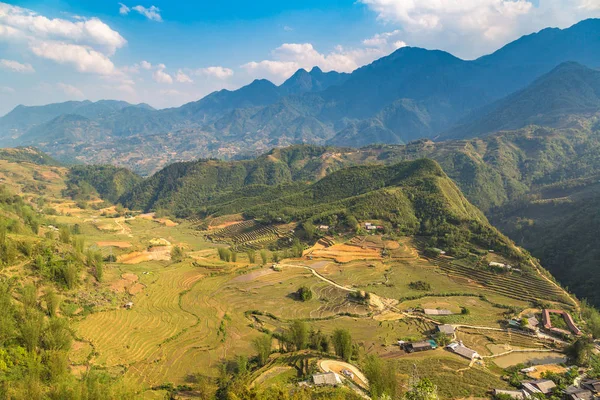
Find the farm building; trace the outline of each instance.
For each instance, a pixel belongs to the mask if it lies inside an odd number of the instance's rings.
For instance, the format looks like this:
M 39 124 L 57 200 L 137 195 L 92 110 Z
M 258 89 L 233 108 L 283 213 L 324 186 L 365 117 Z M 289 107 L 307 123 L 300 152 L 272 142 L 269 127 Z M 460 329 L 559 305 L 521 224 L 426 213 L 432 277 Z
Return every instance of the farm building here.
M 542 379 L 523 383 L 523 390 L 529 395 L 540 394 L 547 395 L 552 393 L 552 391 L 556 386 L 554 382 L 550 380 L 546 379 Z
M 451 325 L 445 324 L 444 325 L 440 325 L 436 326 L 436 330 L 439 332 L 449 336 L 453 336 L 455 332 L 455 328 Z
M 494 388 L 493 393 L 494 398 L 509 396 L 511 398 L 517 400 L 523 400 L 527 397 L 525 393 L 521 390 L 507 390 L 495 389 Z
M 451 310 L 443 309 L 424 309 L 424 313 L 427 315 L 452 315 L 454 314 Z
M 476 351 L 466 347 L 461 342 L 459 343 L 452 343 L 446 347 L 449 349 L 449 350 L 457 354 L 470 360 L 475 360 L 473 359 L 481 358 L 479 354 Z
M 341 378 L 334 372 L 329 372 L 327 373 L 314 374 L 312 377 L 314 384 L 318 386 L 334 386 L 342 384 Z
M 432 350 L 438 347 L 437 346 L 434 341 L 430 340 L 429 341 L 425 341 L 409 343 L 404 343 L 402 346 L 405 351 L 410 353 L 431 350 Z
M 562 310 L 544 309 L 542 315 L 543 325 L 545 329 L 558 333 L 565 334 L 573 333 L 573 334 L 578 336 L 582 334 L 578 327 L 575 324 L 570 314 Z M 570 332 L 555 328 L 552 325 L 551 318 L 550 314 L 558 314 L 562 316 L 570 331 Z
M 527 327 L 530 329 L 534 330 L 538 328 L 539 324 L 539 322 L 535 316 L 533 316 L 527 319 Z
M 133 307 L 134 303 L 132 302 L 127 302 L 124 306 L 124 308 L 129 309 L 131 309 Z
M 589 390 L 581 388 L 574 386 L 570 386 L 564 391 L 566 399 L 571 400 L 591 400 L 594 398 L 594 394 Z
M 445 255 L 446 253 L 447 252 L 443 250 L 438 248 L 434 248 L 430 249 L 432 250 L 440 255 Z
M 321 230 L 325 231 L 329 230 L 330 227 L 327 225 L 320 225 L 318 229 Z

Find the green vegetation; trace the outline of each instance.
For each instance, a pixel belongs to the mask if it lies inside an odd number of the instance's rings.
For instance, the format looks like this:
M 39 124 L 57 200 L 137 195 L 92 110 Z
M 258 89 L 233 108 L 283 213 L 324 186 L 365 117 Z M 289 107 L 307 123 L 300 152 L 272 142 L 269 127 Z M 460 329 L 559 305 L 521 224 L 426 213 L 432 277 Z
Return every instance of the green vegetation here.
M 308 301 L 312 299 L 313 295 L 312 290 L 306 286 L 302 286 L 297 290 L 296 294 L 299 300 L 304 301 Z
M 141 177 L 126 169 L 112 166 L 95 166 L 88 165 L 84 166 L 74 166 L 70 168 L 68 179 L 66 183 L 67 187 L 64 191 L 64 196 L 72 198 L 76 200 L 89 200 L 94 195 L 98 195 L 103 199 L 111 202 L 115 202 L 122 196 L 132 190 L 133 187 L 141 181 Z
M 425 291 L 429 291 L 431 290 L 431 286 L 429 283 L 422 281 L 416 281 L 414 282 L 410 282 L 408 286 L 412 289 L 415 290 Z
M 352 340 L 351 335 L 349 331 L 345 329 L 336 329 L 332 336 L 332 341 L 333 345 L 336 355 L 342 359 L 347 362 L 351 359 L 353 353 Z

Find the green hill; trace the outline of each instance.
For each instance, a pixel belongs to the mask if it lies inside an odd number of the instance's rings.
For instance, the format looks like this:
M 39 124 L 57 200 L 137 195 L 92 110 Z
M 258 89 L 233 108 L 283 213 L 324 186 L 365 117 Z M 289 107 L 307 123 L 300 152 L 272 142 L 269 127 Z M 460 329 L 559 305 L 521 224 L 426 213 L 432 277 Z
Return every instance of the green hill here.
M 585 179 L 578 179 L 548 186 L 538 189 L 525 200 L 499 208 L 491 216 L 493 223 L 520 245 L 530 250 L 534 256 L 538 257 L 552 274 L 561 282 L 580 297 L 585 298 L 593 304 L 600 305 L 600 293 L 598 289 L 600 278 L 597 272 L 600 251 L 597 245 L 597 233 L 600 229 L 600 176 Z
M 39 165 L 47 165 L 58 166 L 60 163 L 45 153 L 33 147 L 19 147 L 15 148 L 0 148 L 0 160 L 3 160 L 11 162 L 27 162 Z

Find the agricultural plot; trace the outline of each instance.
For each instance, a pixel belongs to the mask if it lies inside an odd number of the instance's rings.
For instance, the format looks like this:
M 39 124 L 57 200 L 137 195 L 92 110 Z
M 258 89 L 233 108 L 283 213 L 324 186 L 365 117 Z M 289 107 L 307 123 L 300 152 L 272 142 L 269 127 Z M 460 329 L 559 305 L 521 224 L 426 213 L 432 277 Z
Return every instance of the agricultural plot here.
M 475 350 L 481 355 L 486 356 L 503 353 L 515 349 L 542 349 L 549 344 L 544 343 L 536 337 L 531 336 L 514 331 L 508 332 L 477 329 L 472 328 L 460 327 L 456 333 L 457 339 L 462 340 L 466 346 Z
M 506 312 L 506 308 L 496 307 L 488 302 L 484 301 L 477 297 L 467 296 L 445 296 L 443 297 L 424 297 L 419 299 L 402 302 L 397 307 L 401 309 L 416 308 L 439 309 L 447 309 L 452 311 L 456 315 L 442 316 L 438 317 L 430 316 L 429 317 L 436 320 L 441 323 L 450 324 L 462 324 L 479 326 L 500 327 L 502 322 L 505 321 L 504 313 Z M 468 310 L 468 314 L 462 314 L 463 309 Z
M 468 360 L 452 355 L 442 348 L 438 350 L 412 354 L 396 361 L 395 365 L 400 372 L 399 374 L 404 384 L 408 384 L 410 378 L 416 373 L 417 376 L 430 378 L 437 387 L 440 398 L 487 398 L 489 388 L 509 389 L 508 384 L 499 377 L 486 369 L 478 367 L 468 367 Z
M 361 247 L 353 245 L 341 244 L 335 244 L 335 245 L 327 247 L 315 249 L 309 254 L 314 258 L 323 258 L 335 260 L 337 262 L 344 263 L 359 260 L 382 260 L 381 250 L 373 248 Z
M 511 298 L 519 300 L 523 300 L 532 302 L 541 299 L 560 303 L 570 306 L 571 304 L 563 291 L 544 279 L 535 275 L 524 273 L 513 272 L 509 273 L 500 273 L 473 267 L 447 257 L 439 257 L 430 261 L 448 274 L 466 278 L 471 280 L 498 294 Z
M 248 220 L 232 224 L 225 224 L 225 227 L 210 232 L 207 236 L 210 239 L 230 244 L 233 251 L 241 252 L 252 249 L 256 250 L 270 246 L 280 240 L 292 239 L 294 224 L 270 225 L 261 225 L 252 220 Z

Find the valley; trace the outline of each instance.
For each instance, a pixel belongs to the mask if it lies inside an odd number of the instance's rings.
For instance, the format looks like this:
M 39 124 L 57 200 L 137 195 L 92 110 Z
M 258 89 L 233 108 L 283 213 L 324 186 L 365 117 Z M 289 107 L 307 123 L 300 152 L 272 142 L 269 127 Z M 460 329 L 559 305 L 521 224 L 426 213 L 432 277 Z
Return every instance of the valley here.
M 176 220 L 115 206 L 98 198 L 95 190 L 80 191 L 70 176 L 84 187 L 82 176 L 92 182 L 108 182 L 111 189 L 122 181 L 104 178 L 121 174 L 118 170 L 91 169 L 87 175 L 76 169 L 8 161 L 3 166 L 5 185 L 14 177 L 20 183 L 6 186 L 31 204 L 45 204 L 40 210 L 44 220 L 37 235 L 8 228 L 8 241 L 65 242 L 64 233 L 70 230 L 75 253 L 88 254 L 74 283 L 69 286 L 41 275 L 24 254 L 1 270 L 2 277 L 22 277 L 24 283 L 31 279 L 42 293 L 56 287 L 62 300 L 58 315 L 71 323 L 74 340 L 68 354 L 68 369 L 78 377 L 100 372 L 140 398 L 159 398 L 169 392 L 185 399 L 216 389 L 244 395 L 249 388 L 265 395 L 276 388 L 291 388 L 320 370 L 321 360 L 336 360 L 340 355 L 329 342 L 341 329 L 351 337 L 352 351 L 347 360 L 373 380 L 372 365 L 382 363 L 395 371 L 394 385 L 381 390 L 403 393 L 415 370 L 435 383 L 441 397 L 484 396 L 492 389 L 510 389 L 504 378 L 511 366 L 528 362 L 557 365 L 568 344 L 565 337 L 510 326 L 509 321 L 541 316 L 542 308 L 562 309 L 572 314 L 581 329 L 592 329 L 581 316 L 579 302 L 557 284 L 536 262 L 487 225 L 485 217 L 464 199 L 435 163 L 428 161 L 405 162 L 387 167 L 360 167 L 341 170 L 314 184 L 285 191 L 288 221 L 281 221 L 276 197 L 253 194 L 254 211 L 246 207 L 242 216 L 233 205 L 236 191 L 229 192 L 230 204 L 217 207 L 204 217 Z M 387 203 L 381 203 L 376 215 L 364 208 L 365 201 L 382 201 L 373 196 L 371 186 L 357 187 L 352 176 L 378 176 L 381 194 L 394 200 L 395 216 L 385 213 Z M 471 361 L 443 347 L 447 340 L 434 333 L 441 325 L 452 326 L 454 338 L 482 356 Z M 409 353 L 398 343 L 418 341 L 433 337 L 440 347 L 422 352 Z M 367 387 L 359 381 L 358 388 L 319 389 L 341 396 L 364 396 Z M 272 336 L 268 359 L 256 359 L 256 341 Z M 247 373 L 221 370 L 228 362 L 245 359 L 250 362 Z M 424 206 L 410 201 L 427 198 L 427 192 L 439 196 L 437 205 Z M 102 255 L 102 274 L 89 262 L 90 252 Z M 295 329 L 306 329 L 304 345 L 293 340 Z M 510 264 L 519 269 L 501 271 L 490 267 L 494 263 Z M 357 221 L 335 210 L 344 203 Z M 449 222 L 422 223 L 436 214 Z M 304 206 L 307 190 L 318 203 Z M 301 287 L 311 295 L 303 300 L 297 296 Z M 222 373 L 226 373 L 230 384 L 223 387 Z M 441 254 L 433 247 L 443 247 L 450 254 Z M 434 315 L 440 310 L 448 310 L 448 315 Z M 472 239 L 460 238 L 470 230 Z M 380 227 L 373 233 L 367 226 Z
M 37 58 L 40 26 L 62 37 L 51 43 L 105 62 L 76 65 L 78 72 L 97 73 L 105 87 L 129 93 L 132 100 L 83 100 L 89 93 L 64 83 L 38 85 L 40 97 L 57 88 L 75 100 L 43 105 L 18 105 L 0 119 L 0 400 L 118 400 L 149 399 L 254 400 L 371 400 L 507 399 L 590 400 L 600 397 L 600 252 L 597 245 L 600 216 L 600 19 L 585 19 L 568 27 L 543 29 L 508 43 L 487 55 L 463 59 L 445 51 L 424 49 L 395 39 L 413 31 L 400 29 L 364 40 L 360 48 L 339 47 L 325 56 L 307 43 L 285 43 L 270 54 L 276 60 L 252 61 L 235 69 L 217 66 L 195 69 L 147 61 L 115 66 L 109 58 L 128 42 L 97 18 L 75 17 L 49 19 L 26 9 L 0 3 L 0 36 L 10 31 L 4 25 L 10 13 L 37 20 L 23 37 Z M 150 84 L 167 104 L 171 96 L 185 96 L 187 104 L 159 109 L 142 102 L 132 87 Z M 144 17 L 164 27 L 159 8 L 120 4 L 119 18 Z M 1 58 L 2 73 L 34 74 L 13 83 L 34 82 L 42 67 Z M 314 50 L 316 63 L 350 62 L 339 72 L 288 60 Z M 523 6 L 522 13 L 547 6 L 545 2 L 503 1 L 501 7 Z M 204 79 L 221 88 L 199 99 L 192 94 Z M 55 63 L 68 64 L 77 60 L 57 56 L 61 48 L 46 56 Z M 0 85 L 1 100 L 20 96 L 14 89 Z M 242 80 L 268 70 L 276 83 L 266 79 Z M 577 10 L 598 8 L 586 1 Z M 56 24 L 67 22 L 71 29 L 61 31 Z M 286 24 L 286 35 L 300 34 Z M 417 19 L 429 23 L 429 13 Z

